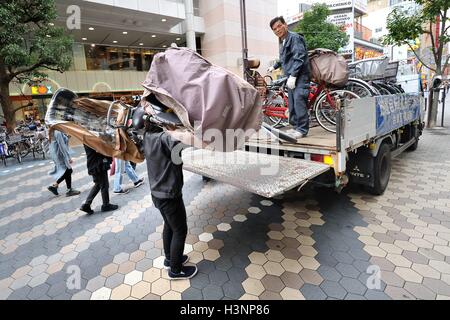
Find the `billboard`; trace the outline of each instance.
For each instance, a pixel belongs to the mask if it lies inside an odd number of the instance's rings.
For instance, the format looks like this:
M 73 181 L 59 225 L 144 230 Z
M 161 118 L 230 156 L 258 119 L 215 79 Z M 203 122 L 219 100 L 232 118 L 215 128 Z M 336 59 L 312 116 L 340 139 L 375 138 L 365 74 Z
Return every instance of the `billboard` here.
M 342 27 L 349 37 L 349 41 L 347 46 L 339 50 L 339 53 L 346 55 L 351 55 L 354 51 L 354 15 L 352 11 L 350 12 L 346 12 L 337 14 L 333 14 L 329 16 L 327 20 L 332 23 L 338 26 Z

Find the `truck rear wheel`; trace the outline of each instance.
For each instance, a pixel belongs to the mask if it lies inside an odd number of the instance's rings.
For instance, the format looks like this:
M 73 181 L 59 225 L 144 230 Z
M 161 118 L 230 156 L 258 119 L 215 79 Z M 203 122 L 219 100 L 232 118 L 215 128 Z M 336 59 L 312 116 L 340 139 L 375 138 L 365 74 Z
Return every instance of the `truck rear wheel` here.
M 417 126 L 417 125 L 411 127 L 412 132 L 411 136 L 415 138 L 416 140 L 416 142 L 410 146 L 407 150 L 408 151 L 413 152 L 411 151 L 416 151 L 418 147 L 419 139 L 419 130 Z
M 373 176 L 374 178 L 374 187 L 368 187 L 369 192 L 374 195 L 382 195 L 385 191 L 388 185 L 390 177 L 391 171 L 391 165 L 392 165 L 390 148 L 388 144 L 383 143 L 380 148 L 378 153 L 374 160 Z

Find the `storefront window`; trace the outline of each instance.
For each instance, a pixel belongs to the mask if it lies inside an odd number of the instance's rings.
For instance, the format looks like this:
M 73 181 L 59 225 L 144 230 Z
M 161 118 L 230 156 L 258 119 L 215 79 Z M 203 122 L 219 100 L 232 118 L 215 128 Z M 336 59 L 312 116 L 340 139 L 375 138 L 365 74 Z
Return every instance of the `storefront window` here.
M 373 58 L 379 57 L 383 55 L 383 53 L 378 51 L 362 47 L 358 46 L 355 49 L 355 60 L 360 60 L 364 59 Z
M 117 47 L 97 46 L 85 45 L 85 50 L 87 70 L 118 70 L 141 71 L 148 71 L 150 67 L 154 54 L 158 53 L 160 51 L 137 48 L 123 48 Z

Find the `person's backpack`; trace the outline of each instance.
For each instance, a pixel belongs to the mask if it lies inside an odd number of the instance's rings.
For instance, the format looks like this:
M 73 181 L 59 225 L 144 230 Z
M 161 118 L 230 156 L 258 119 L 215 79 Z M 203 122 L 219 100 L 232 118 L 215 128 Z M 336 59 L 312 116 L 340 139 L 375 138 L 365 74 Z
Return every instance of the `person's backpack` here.
M 349 74 L 348 64 L 346 60 L 335 52 L 331 50 L 319 48 L 314 50 L 309 51 L 310 70 L 312 79 L 318 83 L 323 83 L 330 84 L 336 86 L 344 86 L 348 82 Z

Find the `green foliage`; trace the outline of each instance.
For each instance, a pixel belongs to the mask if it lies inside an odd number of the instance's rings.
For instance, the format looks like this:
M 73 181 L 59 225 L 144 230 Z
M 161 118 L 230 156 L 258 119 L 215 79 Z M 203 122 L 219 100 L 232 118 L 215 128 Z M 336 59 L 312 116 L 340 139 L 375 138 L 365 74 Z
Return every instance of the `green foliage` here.
M 387 21 L 387 28 L 390 33 L 383 38 L 383 44 L 397 45 L 398 46 L 407 44 L 412 42 L 420 36 L 423 32 L 422 26 L 424 22 L 423 17 L 419 15 L 413 15 L 399 8 L 395 8 L 388 16 Z
M 326 48 L 337 52 L 340 49 L 346 46 L 349 40 L 349 36 L 337 26 L 327 21 L 330 11 L 325 4 L 314 4 L 310 11 L 305 12 L 303 19 L 299 23 L 295 31 L 304 35 L 308 50 L 312 50 L 316 48 Z
M 383 38 L 383 43 L 387 45 L 408 45 L 413 49 L 412 45 L 418 37 L 424 34 L 428 34 L 433 40 L 435 44 L 435 29 L 430 29 L 432 24 L 436 22 L 436 17 L 440 17 L 442 25 L 440 29 L 439 44 L 438 48 L 431 47 L 430 49 L 433 53 L 435 69 L 423 62 L 419 53 L 413 50 L 419 60 L 428 68 L 441 74 L 442 67 L 446 65 L 442 63 L 443 49 L 450 42 L 449 29 L 450 18 L 446 14 L 450 7 L 450 0 L 415 0 L 416 4 L 420 5 L 420 9 L 415 12 L 398 8 L 394 9 L 389 15 L 387 21 L 387 28 L 389 33 Z
M 44 76 L 43 70 L 48 69 L 57 70 L 62 72 L 66 70 L 70 67 L 72 59 L 71 48 L 73 42 L 72 38 L 64 35 L 64 29 L 49 24 L 55 20 L 57 16 L 54 0 L 40 0 L 36 1 L 26 0 L 11 0 L 3 3 L 0 7 L 0 68 L 3 68 L 0 73 L 6 74 L 10 81 L 14 78 L 20 80 L 29 79 L 37 76 L 41 77 Z

